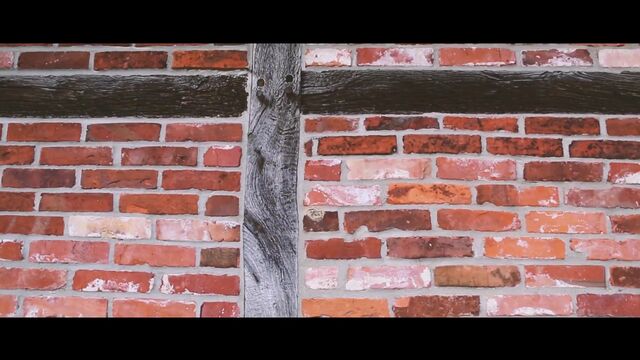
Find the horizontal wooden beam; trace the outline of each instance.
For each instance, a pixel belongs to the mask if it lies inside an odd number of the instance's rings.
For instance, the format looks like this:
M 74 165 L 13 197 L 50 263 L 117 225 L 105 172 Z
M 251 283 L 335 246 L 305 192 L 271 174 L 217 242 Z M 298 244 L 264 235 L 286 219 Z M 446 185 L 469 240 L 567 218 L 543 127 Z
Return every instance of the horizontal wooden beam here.
M 372 70 L 335 70 L 318 72 L 306 71 L 301 74 L 301 109 L 304 114 L 342 114 L 387 113 L 405 114 L 435 112 L 456 113 L 565 113 L 640 114 L 640 73 L 623 72 L 619 73 L 561 71 L 518 72 L 494 71 Z
M 0 76 L 0 117 L 144 117 L 235 117 L 241 115 L 247 108 L 246 75 L 215 74 L 217 75 L 177 76 L 153 75 L 121 76 L 87 75 L 59 76 Z

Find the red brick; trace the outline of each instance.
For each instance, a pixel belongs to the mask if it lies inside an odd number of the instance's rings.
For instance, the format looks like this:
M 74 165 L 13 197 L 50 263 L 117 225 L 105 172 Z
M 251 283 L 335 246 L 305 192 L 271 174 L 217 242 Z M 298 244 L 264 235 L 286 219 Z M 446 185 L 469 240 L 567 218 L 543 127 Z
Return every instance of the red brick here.
M 375 116 L 373 117 L 367 117 L 364 121 L 364 125 L 367 131 L 392 130 L 408 130 L 431 129 L 438 129 L 439 125 L 436 117 L 416 116 Z
M 534 233 L 557 233 L 580 234 L 597 234 L 606 232 L 605 217 L 604 213 L 570 212 L 555 211 L 537 212 L 528 212 L 525 217 L 527 226 L 527 231 Z
M 358 118 L 334 117 L 321 117 L 319 118 L 309 118 L 305 119 L 304 131 L 308 133 L 338 132 L 344 132 L 353 131 L 358 129 Z
M 489 298 L 487 301 L 487 315 L 492 316 L 567 316 L 573 314 L 572 296 L 568 295 L 498 295 Z
M 593 66 L 593 61 L 587 49 L 550 49 L 548 50 L 530 50 L 522 52 L 523 62 L 523 66 L 539 66 L 543 67 L 550 66 Z
M 640 118 L 611 118 L 606 120 L 607 134 L 613 136 L 640 136 Z
M 138 244 L 115 244 L 114 263 L 122 265 L 138 265 L 192 267 L 197 263 L 195 258 L 196 254 L 195 249 L 190 247 L 170 246 L 165 246 Z
M 302 300 L 302 317 L 335 317 L 340 318 L 363 317 L 389 317 L 388 301 L 384 299 L 349 298 L 308 298 Z
M 407 266 L 353 266 L 349 267 L 347 274 L 346 290 L 357 291 L 371 289 L 409 289 L 426 288 L 430 286 L 431 280 L 431 275 L 428 267 L 423 265 L 411 265 Z
M 240 191 L 241 172 L 211 171 L 171 170 L 167 170 L 163 172 L 162 183 L 162 188 L 170 190 L 196 189 L 205 190 L 211 190 Z
M 77 291 L 98 292 L 130 292 L 149 293 L 152 287 L 154 279 L 154 275 L 148 272 L 120 271 L 94 270 L 77 270 L 74 275 L 72 289 Z
M 161 125 L 153 123 L 111 123 L 107 124 L 92 124 L 88 125 L 87 133 L 86 137 L 87 141 L 158 141 L 160 136 Z
M 167 294 L 207 294 L 230 295 L 239 295 L 240 291 L 240 280 L 238 276 L 224 275 L 196 274 L 169 274 L 162 277 L 162 283 L 161 292 Z
M 632 294 L 577 294 L 577 305 L 578 309 L 577 313 L 579 316 L 614 317 L 640 317 L 640 295 Z
M 462 153 L 480 153 L 482 149 L 481 140 L 480 136 L 476 135 L 403 135 L 404 153 L 408 154 L 413 153 L 449 153 L 453 154 Z
M 440 66 L 495 66 L 514 65 L 516 61 L 516 57 L 513 50 L 502 48 L 442 48 L 440 51 Z
M 610 239 L 571 239 L 570 244 L 572 250 L 581 253 L 587 253 L 587 260 L 613 260 L 636 261 L 640 260 L 640 240 L 628 240 L 618 241 Z
M 634 48 L 636 49 L 600 49 L 598 55 L 599 61 L 601 66 L 606 67 L 640 67 L 640 49 Z
M 160 214 L 198 214 L 198 195 L 166 194 L 122 194 L 120 197 L 119 211 L 125 213 Z
M 378 185 L 366 186 L 328 185 L 314 185 L 306 195 L 304 201 L 304 206 L 315 205 L 340 206 L 357 206 L 378 205 L 382 205 L 380 188 Z
M 0 215 L 0 234 L 46 235 L 63 235 L 64 229 L 64 219 L 61 217 L 35 216 L 24 216 Z
M 308 258 L 313 259 L 347 259 L 370 258 L 381 258 L 381 240 L 373 237 L 361 239 L 347 242 L 343 239 L 339 238 L 333 238 L 326 240 L 310 240 L 306 241 L 306 253 Z
M 18 61 L 18 69 L 45 69 L 49 70 L 68 69 L 89 69 L 89 64 L 90 52 L 73 52 L 24 52 L 20 54 Z
M 222 248 L 219 247 L 215 248 L 201 249 L 200 267 L 231 268 L 238 268 L 240 264 L 240 249 L 236 248 Z
M 527 162 L 524 167 L 524 179 L 528 181 L 570 181 L 593 182 L 598 182 L 602 180 L 603 168 L 603 163 L 562 162 Z
M 347 180 L 369 180 L 392 179 L 421 179 L 431 175 L 431 159 L 351 159 L 346 161 L 348 171 Z
M 179 123 L 175 124 L 168 124 L 166 130 L 166 141 L 169 142 L 184 141 L 205 142 L 210 141 L 233 142 L 237 142 L 242 141 L 242 124 L 236 123 L 208 124 L 198 123 L 188 124 Z
M 525 281 L 526 287 L 534 288 L 541 287 L 577 287 L 581 288 L 586 287 L 596 287 L 605 288 L 605 271 L 603 266 L 546 265 L 542 266 L 530 265 L 532 266 L 525 266 Z
M 0 240 L 0 261 L 19 261 L 23 259 L 22 250 L 23 245 L 22 241 L 16 240 Z
M 170 165 L 191 166 L 195 166 L 197 162 L 197 157 L 198 149 L 194 147 L 168 147 L 157 146 L 153 147 L 131 148 L 122 148 L 122 165 L 126 166 L 131 165 L 157 165 L 166 166 Z
M 112 188 L 131 188 L 154 189 L 157 187 L 158 172 L 154 170 L 82 170 L 82 176 L 81 180 L 82 188 L 87 189 Z
M 436 159 L 437 171 L 437 177 L 444 179 L 467 180 L 516 180 L 516 162 L 512 160 L 495 160 L 452 158 L 440 157 Z
M 112 149 L 109 147 L 46 147 L 41 150 L 40 164 L 45 165 L 113 165 L 112 153 Z
M 550 134 L 573 135 L 600 135 L 600 128 L 598 119 L 594 118 L 582 118 L 560 117 L 527 117 L 525 120 L 525 132 L 528 134 Z
M 495 131 L 518 132 L 518 119 L 514 117 L 489 117 L 483 118 L 475 117 L 445 116 L 443 120 L 444 128 L 449 129 L 479 131 Z
M 338 212 L 334 211 L 325 211 L 317 209 L 306 209 L 305 214 L 303 218 L 303 228 L 305 232 L 315 232 L 338 231 L 339 227 Z
M 31 164 L 34 160 L 35 148 L 32 146 L 0 146 L 0 165 L 26 165 Z
M 97 52 L 94 56 L 94 70 L 136 69 L 164 69 L 167 65 L 167 53 L 163 51 L 114 51 L 112 52 Z
M 157 240 L 184 241 L 205 241 L 228 242 L 236 242 L 240 241 L 240 224 L 229 221 L 206 221 L 187 219 L 161 219 L 156 222 Z
M 383 155 L 396 153 L 397 147 L 396 136 L 351 136 L 329 137 L 319 138 L 318 145 L 317 151 L 319 155 Z
M 522 237 L 486 237 L 484 244 L 484 256 L 491 258 L 508 259 L 565 259 L 565 244 L 563 240 L 558 238 L 544 238 Z
M 417 296 L 405 297 L 396 299 L 393 306 L 393 310 L 395 317 L 449 317 L 472 316 L 478 316 L 480 311 L 480 296 L 448 296 L 430 295 L 428 296 Z
M 16 296 L 8 295 L 0 295 L 0 317 L 9 317 L 14 316 L 17 310 L 18 302 Z
M 58 211 L 81 212 L 108 212 L 113 211 L 113 194 L 89 193 L 80 194 L 78 193 L 46 193 L 42 195 L 39 208 L 40 211 Z
M 477 196 L 476 200 L 477 204 L 489 203 L 500 206 L 545 206 L 556 207 L 559 203 L 558 189 L 555 187 L 537 186 L 531 187 L 521 187 L 519 188 L 514 185 L 478 185 L 476 188 Z
M 582 140 L 578 141 L 573 141 L 569 147 L 570 157 L 586 158 L 626 159 L 624 160 L 640 159 L 640 141 L 626 141 L 604 140 Z
M 439 209 L 437 215 L 438 223 L 440 228 L 446 230 L 462 230 L 467 231 L 471 230 L 480 231 L 508 231 L 520 229 L 520 222 L 517 213 L 496 211 L 455 209 Z
M 42 269 L 10 268 L 0 268 L 0 289 L 15 289 L 38 290 L 56 290 L 65 286 L 66 282 L 66 271 L 62 270 Z
M 614 266 L 610 268 L 610 282 L 612 286 L 616 286 L 630 288 L 640 288 L 640 267 L 622 267 Z
M 63 240 L 39 240 L 30 242 L 29 251 L 29 261 L 40 263 L 90 263 L 107 264 L 109 260 L 109 242 L 96 242 Z
M 610 216 L 610 219 L 612 227 L 612 231 L 615 233 L 627 233 L 640 234 L 640 215 L 618 215 L 616 216 Z
M 80 141 L 82 129 L 81 124 L 75 123 L 9 123 L 7 131 L 7 141 L 52 142 L 73 141 L 75 142 Z
M 487 151 L 492 154 L 499 155 L 519 155 L 545 157 L 563 157 L 562 139 L 533 138 L 499 137 L 501 138 L 487 138 Z
M 630 188 L 613 187 L 606 189 L 583 189 L 573 188 L 568 190 L 566 197 L 566 204 L 569 205 L 583 207 L 597 207 L 612 208 L 616 207 L 625 208 L 640 208 L 640 189 Z
M 239 317 L 240 313 L 239 307 L 236 303 L 228 302 L 203 302 L 201 309 L 201 318 L 232 318 Z
M 204 166 L 223 167 L 236 167 L 240 166 L 241 162 L 242 154 L 242 148 L 239 146 L 233 146 L 224 145 L 220 146 L 212 146 L 208 148 L 204 155 Z
M 94 318 L 107 316 L 107 311 L 108 299 L 72 297 L 25 297 L 24 302 L 23 309 L 25 317 L 87 317 Z
M 517 285 L 521 282 L 521 276 L 517 266 L 493 266 L 489 265 L 479 266 L 471 266 L 451 265 L 449 266 L 437 266 L 434 271 L 435 281 L 435 285 L 446 287 L 452 286 L 463 287 L 513 287 Z
M 469 186 L 449 184 L 419 184 L 397 183 L 389 184 L 388 192 L 387 203 L 392 204 L 471 204 L 471 192 Z
M 433 48 L 357 48 L 357 66 L 433 66 Z
M 191 50 L 187 51 L 174 51 L 172 69 L 206 69 L 225 70 L 244 69 L 248 67 L 247 56 L 247 52 L 238 50 Z
M 13 52 L 1 51 L 0 54 L 0 69 L 9 69 L 13 67 L 14 57 L 14 56 Z
M 235 196 L 225 195 L 214 195 L 216 196 L 210 196 L 207 200 L 206 205 L 205 216 L 235 216 L 239 215 L 239 198 Z
M 146 299 L 113 299 L 113 317 L 137 318 L 141 317 L 146 318 L 180 318 L 195 317 L 196 302 Z
M 304 55 L 304 62 L 306 67 L 332 67 L 351 66 L 351 51 L 348 49 L 322 48 L 316 48 L 314 49 L 306 49 Z
M 308 141 L 304 143 L 304 150 L 305 154 L 307 157 L 311 157 L 313 152 L 313 140 L 308 140 Z
M 368 232 L 379 232 L 394 229 L 411 231 L 426 230 L 431 230 L 431 225 L 430 214 L 429 210 L 403 210 L 382 210 L 346 212 L 344 216 L 344 230 L 351 234 L 355 233 L 362 226 L 366 227 Z
M 340 181 L 341 171 L 341 160 L 308 160 L 305 162 L 304 175 L 305 180 L 316 181 Z
M 33 211 L 35 203 L 35 193 L 27 192 L 14 192 L 0 191 L 0 211 Z
M 473 257 L 473 239 L 469 237 L 393 237 L 386 240 L 388 250 L 387 255 L 393 258 L 420 259 L 423 258 L 460 257 Z

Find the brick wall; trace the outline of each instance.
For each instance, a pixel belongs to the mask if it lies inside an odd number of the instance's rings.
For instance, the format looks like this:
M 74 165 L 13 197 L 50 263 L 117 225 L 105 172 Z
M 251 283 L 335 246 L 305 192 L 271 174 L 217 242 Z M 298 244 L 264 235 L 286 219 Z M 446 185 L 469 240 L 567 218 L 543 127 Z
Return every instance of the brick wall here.
M 146 119 L 141 118 L 75 119 L 1 118 L 0 172 L 2 170 L 0 202 L 0 316 L 184 316 L 220 317 L 239 316 L 242 312 L 241 239 L 242 205 L 242 162 L 246 120 L 245 116 L 237 118 Z M 84 46 L 74 45 L 41 46 L 30 44 L 12 48 L 0 44 L 0 75 L 41 74 L 45 75 L 94 74 L 98 75 L 171 74 L 209 73 L 224 70 L 247 71 L 247 46 L 221 46 L 198 44 L 167 46 L 161 44 Z

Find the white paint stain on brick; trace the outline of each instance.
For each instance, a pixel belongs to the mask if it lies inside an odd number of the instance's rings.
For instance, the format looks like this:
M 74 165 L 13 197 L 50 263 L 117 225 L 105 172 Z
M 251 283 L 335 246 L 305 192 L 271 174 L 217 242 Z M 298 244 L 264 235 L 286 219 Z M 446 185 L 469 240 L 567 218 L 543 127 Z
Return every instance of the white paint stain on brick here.
M 324 267 L 307 268 L 305 272 L 305 283 L 308 288 L 313 289 L 333 289 L 337 288 L 338 280 L 338 266 L 322 266 Z
M 599 61 L 601 66 L 606 67 L 640 67 L 640 49 L 603 49 L 599 51 Z
M 345 161 L 349 170 L 347 178 L 350 180 L 369 180 L 392 179 L 420 179 L 424 178 L 428 169 L 430 169 L 430 159 L 404 159 L 400 160 L 390 159 L 355 159 Z
M 140 217 L 108 217 L 86 216 L 69 216 L 69 235 L 73 236 L 88 237 L 94 237 L 120 239 L 150 239 L 151 235 L 151 220 Z
M 348 206 L 381 205 L 381 193 L 380 186 L 376 185 L 372 186 L 354 186 L 332 185 L 316 185 L 305 195 L 304 205 L 323 205 Z
M 134 292 L 138 292 L 140 285 L 136 283 L 132 282 L 116 282 L 118 281 L 100 279 L 98 278 L 88 283 L 86 287 L 81 290 L 89 292 L 105 291 L 109 292 L 113 291 Z
M 431 282 L 431 275 L 428 266 L 415 265 L 413 266 L 401 266 L 351 267 L 348 271 L 348 279 L 345 289 L 355 291 L 370 289 L 411 289 L 428 287 Z
M 305 66 L 323 66 L 330 67 L 351 66 L 351 51 L 348 49 L 322 48 L 316 48 L 314 49 L 308 49 L 305 51 L 304 58 Z

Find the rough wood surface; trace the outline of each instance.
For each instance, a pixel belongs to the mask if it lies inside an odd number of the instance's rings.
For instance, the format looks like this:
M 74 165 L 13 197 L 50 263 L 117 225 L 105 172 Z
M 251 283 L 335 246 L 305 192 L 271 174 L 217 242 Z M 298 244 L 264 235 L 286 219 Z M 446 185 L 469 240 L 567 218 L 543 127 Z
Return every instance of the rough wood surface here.
M 299 92 L 301 47 L 297 44 L 258 44 L 254 46 L 253 70 L 250 98 L 250 115 L 247 148 L 243 235 L 245 282 L 245 317 L 289 317 L 298 315 L 297 292 L 297 251 L 298 229 L 297 196 L 297 171 L 299 136 Z
M 217 75 L 175 76 L 154 75 L 120 76 L 86 75 L 60 76 L 0 76 L 0 116 L 9 117 L 123 117 L 127 116 L 136 117 L 232 117 L 239 116 L 247 109 L 246 75 L 216 74 Z
M 306 71 L 302 73 L 301 90 L 301 99 L 302 112 L 306 114 L 340 114 L 391 113 L 404 114 L 434 112 L 467 113 L 580 113 L 635 114 L 640 113 L 640 73 L 570 72 L 565 71 L 543 72 L 474 71 L 390 70 L 341 70 L 320 72 Z

